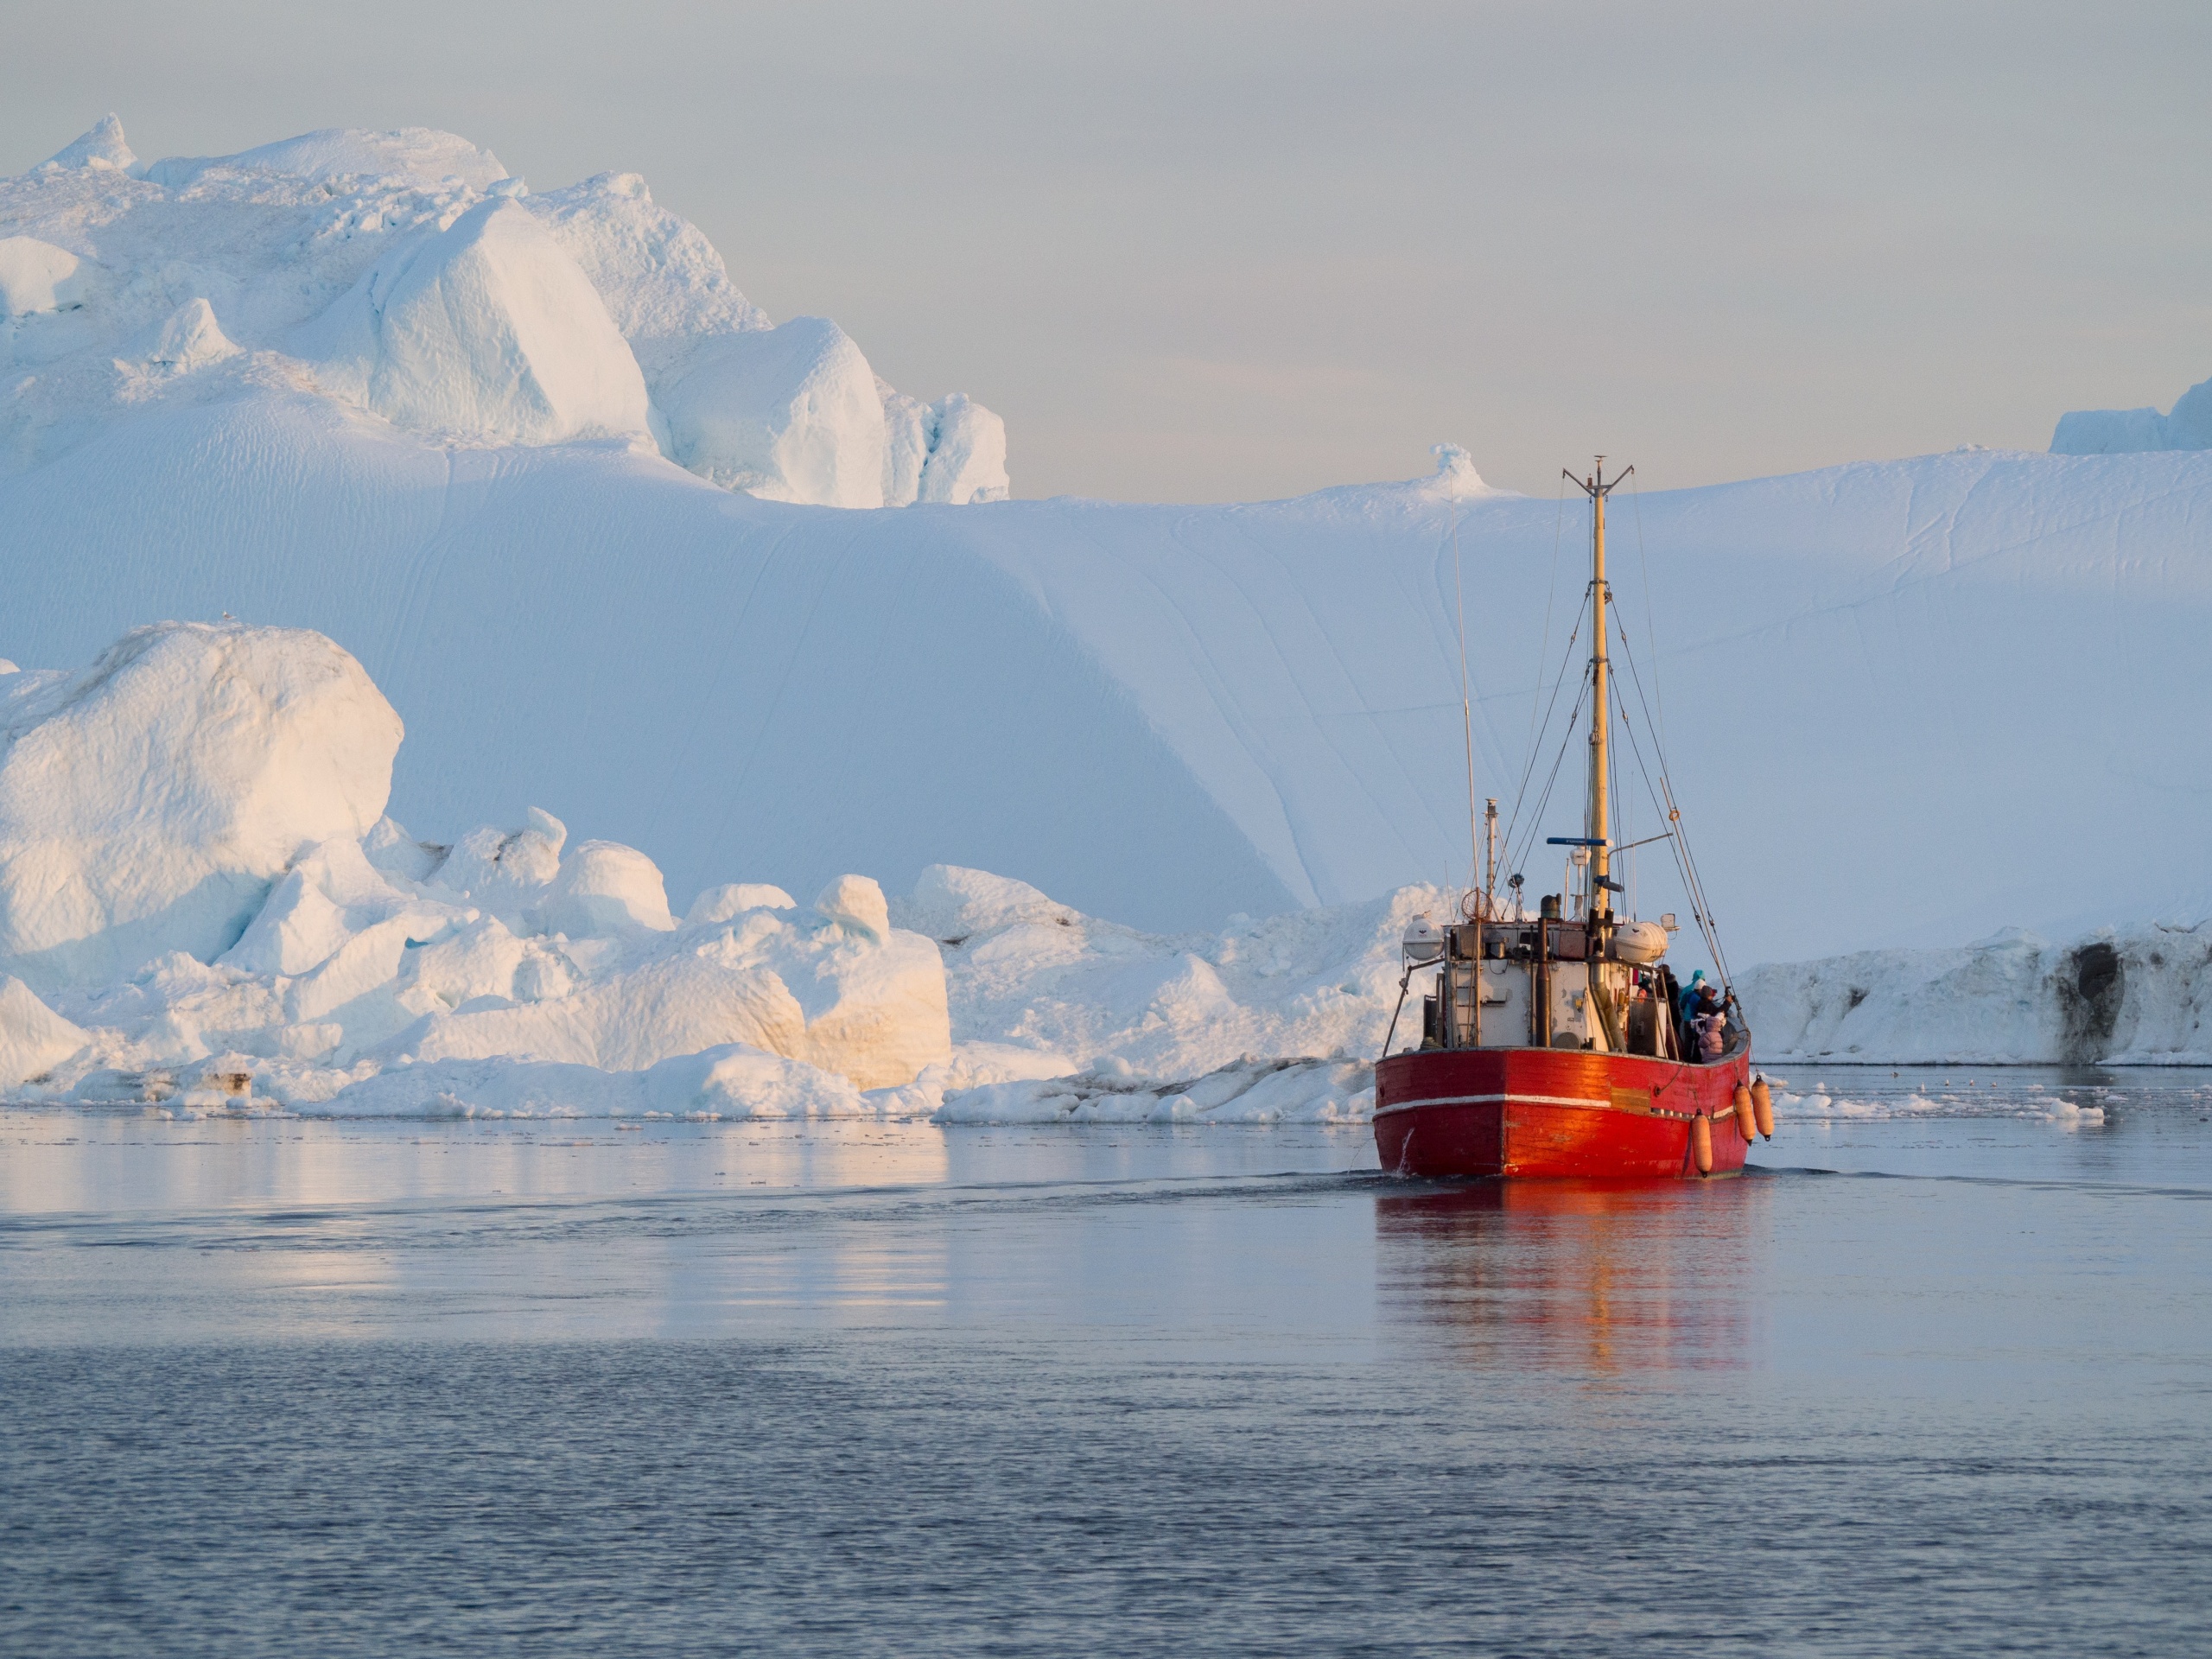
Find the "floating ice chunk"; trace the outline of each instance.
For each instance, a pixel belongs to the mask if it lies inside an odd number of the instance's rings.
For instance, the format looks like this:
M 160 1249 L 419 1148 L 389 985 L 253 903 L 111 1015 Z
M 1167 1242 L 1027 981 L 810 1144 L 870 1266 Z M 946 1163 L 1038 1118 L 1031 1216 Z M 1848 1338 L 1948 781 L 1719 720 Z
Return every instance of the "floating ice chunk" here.
M 668 907 L 662 874 L 652 860 L 635 849 L 610 841 L 586 841 L 563 861 L 540 910 L 545 931 L 576 938 L 616 937 L 641 929 L 667 932 L 677 926 Z
M 14 1088 L 31 1078 L 40 1077 L 86 1046 L 89 1034 L 49 1009 L 21 980 L 10 976 L 0 981 L 0 1088 Z
M 240 349 L 223 334 L 209 301 L 200 296 L 188 302 L 158 327 L 143 360 L 149 365 L 180 375 L 238 354 Z
M 85 285 L 80 260 L 70 251 L 31 236 L 0 237 L 0 317 L 14 317 L 67 308 L 80 302 Z
M 879 884 L 865 876 L 845 874 L 830 883 L 816 899 L 814 907 L 820 915 L 878 944 L 889 940 L 892 930 L 887 901 Z
M 92 127 L 41 164 L 41 168 L 87 168 L 128 172 L 137 166 L 137 158 L 127 145 L 118 117 L 111 111 L 97 121 Z
M 2069 1131 L 2088 1128 L 2103 1127 L 2107 1120 L 2103 1107 L 2083 1107 L 2074 1102 L 2060 1100 L 2053 1103 L 2051 1110 L 2045 1115 L 2048 1120 Z
M 383 131 L 346 129 L 317 130 L 221 157 L 170 157 L 150 163 L 143 171 L 148 180 L 174 190 L 187 188 L 213 169 L 280 174 L 317 181 L 358 176 L 373 179 L 403 179 L 419 185 L 455 183 L 482 191 L 507 177 L 506 170 L 491 152 L 454 134 L 426 128 L 414 127 Z M 119 126 L 113 136 L 120 144 Z
M 1217 934 L 1162 938 L 1085 916 L 1025 883 L 953 866 L 925 869 L 912 893 L 893 906 L 897 923 L 940 941 L 955 1032 L 960 1044 L 1000 1043 L 1092 1058 L 1090 1070 L 1101 1075 L 1200 1076 L 1259 1057 L 1332 1055 L 1349 1064 L 1380 1050 L 1396 1000 L 1401 939 L 1408 920 L 1452 902 L 1435 888 L 1408 887 L 1379 900 L 1239 922 Z
M 808 1012 L 804 1044 L 794 1052 L 815 1065 L 845 1074 L 863 1089 L 905 1084 L 929 1066 L 948 1062 L 952 1055 L 945 976 L 938 949 L 930 941 L 903 931 L 891 931 L 880 943 L 848 936 L 825 950 L 818 935 L 805 957 L 784 957 L 781 975 Z
M 1000 416 L 962 394 L 954 392 L 931 407 L 936 422 L 935 437 L 919 480 L 918 501 L 969 505 L 1007 499 L 1010 494 L 1005 427 Z
M 730 334 L 706 340 L 658 391 L 658 404 L 668 423 L 671 458 L 715 483 L 770 499 L 848 507 L 877 507 L 884 503 L 885 419 L 875 377 L 856 345 L 827 319 L 799 316 L 777 327 Z
M 733 883 L 709 887 L 697 895 L 683 917 L 683 925 L 687 927 L 725 923 L 749 911 L 759 909 L 795 910 L 797 902 L 781 888 L 769 884 Z
M 495 442 L 545 444 L 588 435 L 644 435 L 650 425 L 643 375 L 590 281 L 525 207 L 514 200 L 492 199 L 471 209 L 442 232 L 404 245 L 382 258 L 329 313 L 298 333 L 295 348 L 317 363 L 319 377 L 397 424 L 423 433 Z
M 382 813 L 402 729 L 398 717 L 352 657 L 322 635 L 301 630 L 169 622 L 131 632 L 78 675 L 9 677 L 0 696 L 0 960 L 35 988 L 118 982 L 170 950 L 210 959 L 234 944 L 302 844 L 359 836 Z
M 391 1068 L 349 1082 L 331 1093 L 310 1089 L 291 1093 L 295 1100 L 303 1094 L 331 1116 L 368 1117 L 477 1117 L 566 1118 L 639 1116 L 647 1108 L 643 1079 L 637 1072 L 609 1072 L 573 1063 L 456 1059 Z

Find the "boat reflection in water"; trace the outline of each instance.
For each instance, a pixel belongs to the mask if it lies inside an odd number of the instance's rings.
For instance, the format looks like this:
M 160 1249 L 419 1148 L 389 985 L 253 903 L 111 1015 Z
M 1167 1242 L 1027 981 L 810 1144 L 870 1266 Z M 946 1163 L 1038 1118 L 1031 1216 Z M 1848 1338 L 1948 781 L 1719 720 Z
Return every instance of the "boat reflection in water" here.
M 1535 1368 L 1601 1375 L 1745 1366 L 1754 1362 L 1769 1238 L 1769 1180 L 1756 1176 L 1715 1183 L 1490 1180 L 1383 1191 L 1376 1196 L 1378 1303 L 1385 1321 L 1423 1345 L 1441 1344 L 1455 1361 L 1482 1368 Z

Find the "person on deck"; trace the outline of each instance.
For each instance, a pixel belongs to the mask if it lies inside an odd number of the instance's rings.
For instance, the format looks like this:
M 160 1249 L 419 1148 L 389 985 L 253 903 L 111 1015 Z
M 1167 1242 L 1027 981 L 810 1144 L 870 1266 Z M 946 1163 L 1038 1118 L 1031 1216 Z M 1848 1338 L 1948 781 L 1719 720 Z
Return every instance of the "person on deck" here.
M 1725 1051 L 1726 1020 L 1725 1007 L 1716 987 L 1707 983 L 1701 986 L 1696 1012 L 1691 1022 L 1694 1036 L 1694 1052 L 1699 1061 L 1709 1062 L 1719 1059 Z
M 1689 981 L 1680 991 L 1677 1013 L 1680 1020 L 1687 1032 L 1698 1012 L 1700 993 L 1708 988 L 1701 969 L 1694 971 Z

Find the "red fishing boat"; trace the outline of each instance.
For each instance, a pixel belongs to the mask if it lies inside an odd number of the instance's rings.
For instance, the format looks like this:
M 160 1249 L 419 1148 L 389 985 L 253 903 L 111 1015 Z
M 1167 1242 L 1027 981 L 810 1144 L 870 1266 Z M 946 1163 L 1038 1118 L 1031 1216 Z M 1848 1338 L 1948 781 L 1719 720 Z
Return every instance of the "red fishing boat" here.
M 1394 1054 L 1397 1016 L 1377 1069 L 1374 1130 L 1383 1170 L 1415 1177 L 1695 1178 L 1740 1172 L 1755 1135 L 1773 1133 L 1769 1087 L 1751 1071 L 1750 1035 L 1724 986 L 1695 1018 L 1665 959 L 1675 929 L 1672 913 L 1653 923 L 1617 914 L 1614 856 L 1645 842 L 1616 844 L 1612 806 L 1611 716 L 1618 695 L 1610 662 L 1605 535 L 1605 498 L 1633 469 L 1606 480 L 1601 458 L 1587 479 L 1574 479 L 1592 500 L 1591 651 L 1582 687 L 1591 709 L 1588 781 L 1582 835 L 1546 839 L 1569 850 L 1562 893 L 1543 898 L 1533 918 L 1522 906 L 1522 876 L 1510 877 L 1508 899 L 1497 893 L 1497 802 L 1489 802 L 1481 877 L 1446 926 L 1420 918 L 1406 933 L 1399 1014 L 1416 974 L 1425 981 L 1420 1041 Z M 1668 815 L 1662 830 L 1646 840 L 1669 843 L 1717 970 L 1726 972 L 1662 762 L 1654 788 Z

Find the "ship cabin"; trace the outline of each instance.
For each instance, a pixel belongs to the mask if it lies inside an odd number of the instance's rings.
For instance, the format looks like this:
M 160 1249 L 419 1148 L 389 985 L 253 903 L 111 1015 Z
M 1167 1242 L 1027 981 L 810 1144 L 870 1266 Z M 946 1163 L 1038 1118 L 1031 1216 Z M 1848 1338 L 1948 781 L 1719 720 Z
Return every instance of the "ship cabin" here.
M 1662 960 L 1671 930 L 1660 924 L 1599 917 L 1594 920 L 1561 918 L 1556 898 L 1547 898 L 1537 918 L 1471 921 L 1436 930 L 1424 921 L 1408 938 L 1408 955 L 1416 966 L 1436 964 L 1433 989 L 1424 997 L 1422 1050 L 1535 1047 L 1627 1053 L 1678 1059 L 1696 1051 L 1676 1016 L 1680 987 Z

